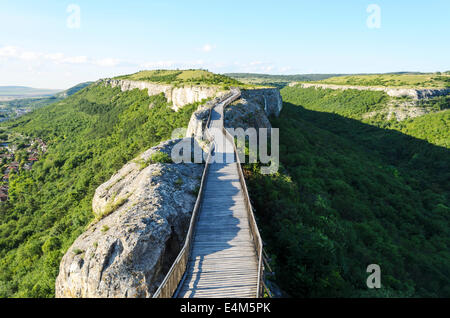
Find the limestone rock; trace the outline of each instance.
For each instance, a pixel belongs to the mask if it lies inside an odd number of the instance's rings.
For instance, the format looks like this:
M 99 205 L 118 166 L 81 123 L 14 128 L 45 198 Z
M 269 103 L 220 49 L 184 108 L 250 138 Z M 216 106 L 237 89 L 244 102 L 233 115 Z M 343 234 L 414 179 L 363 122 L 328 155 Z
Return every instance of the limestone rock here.
M 281 95 L 279 89 L 273 88 L 266 88 L 268 89 L 263 89 L 243 90 L 241 97 L 244 99 L 260 104 L 265 112 L 267 116 L 273 116 L 278 117 L 283 107 L 283 103 Z
M 360 90 L 380 91 L 385 92 L 388 96 L 395 97 L 409 97 L 413 99 L 418 100 L 436 97 L 440 96 L 444 96 L 450 94 L 450 88 L 434 89 L 416 89 L 404 88 L 382 87 L 361 86 L 343 85 L 324 84 L 310 83 L 300 83 L 301 87 L 306 88 L 310 88 L 310 87 L 326 89 L 343 90 L 349 89 Z M 299 85 L 299 83 L 292 83 L 288 86 L 294 86 Z
M 257 128 L 271 128 L 271 125 L 268 116 L 273 115 L 278 116 L 282 108 L 282 99 L 278 89 L 256 89 L 254 90 L 246 90 L 242 91 L 241 98 L 225 109 L 225 123 L 224 121 L 225 127 L 238 128 L 243 128 L 244 130 L 250 127 Z
M 143 90 L 147 88 L 149 96 L 157 95 L 163 93 L 168 101 L 168 102 L 172 102 L 174 111 L 176 111 L 186 105 L 190 104 L 214 97 L 223 91 L 220 87 L 208 86 L 197 86 L 189 85 L 182 87 L 177 87 L 167 84 L 161 84 L 142 81 L 123 80 L 115 79 L 105 79 L 103 81 L 105 85 L 109 85 L 112 87 L 120 87 L 122 91 L 127 91 L 135 89 Z
M 59 274 L 56 281 L 56 297 L 151 297 L 161 283 L 184 243 L 203 170 L 203 164 L 187 164 L 155 163 L 147 165 L 148 160 L 156 151 L 170 154 L 172 148 L 180 140 L 172 140 L 150 149 L 128 163 L 107 182 L 97 189 L 93 201 L 93 209 L 96 215 L 106 215 L 101 219 L 92 225 L 74 242 L 61 261 Z
M 245 130 L 250 127 L 258 129 L 259 128 L 271 128 L 270 122 L 264 111 L 264 106 L 254 100 L 240 99 L 225 109 L 225 113 L 224 118 L 225 122 L 225 127 L 230 128 L 242 128 Z
M 199 106 L 197 110 L 192 114 L 186 133 L 186 137 L 193 137 L 197 140 L 201 140 L 205 139 L 204 132 L 206 128 L 207 121 L 209 117 L 210 111 L 214 104 L 219 101 L 219 98 L 215 98 L 214 100 L 210 101 L 205 104 Z

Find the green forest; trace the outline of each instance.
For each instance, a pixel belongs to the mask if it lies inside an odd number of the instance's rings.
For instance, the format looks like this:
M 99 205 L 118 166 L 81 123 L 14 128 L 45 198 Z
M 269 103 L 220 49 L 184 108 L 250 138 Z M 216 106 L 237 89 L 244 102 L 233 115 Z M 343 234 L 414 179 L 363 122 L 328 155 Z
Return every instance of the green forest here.
M 206 85 L 226 87 L 233 86 L 241 86 L 242 84 L 237 80 L 223 75 L 212 73 L 206 70 L 196 69 L 189 70 L 160 70 L 142 71 L 132 74 L 115 77 L 118 79 L 140 81 L 145 81 L 163 84 L 168 84 L 176 86 L 191 85 Z
M 315 90 L 287 87 L 281 91 L 285 102 L 280 117 L 271 119 L 272 125 L 280 128 L 280 171 L 273 176 L 260 175 L 258 164 L 245 166 L 249 189 L 266 249 L 271 256 L 275 282 L 289 295 L 295 297 L 450 297 L 450 152 L 448 144 L 448 131 L 441 130 L 449 124 L 448 112 L 434 113 L 405 122 L 394 129 L 381 128 L 384 124 L 380 118 L 376 123 L 368 124 L 360 120 L 362 112 L 383 108 L 387 97 L 377 92 Z M 380 264 L 382 288 L 378 290 L 366 288 L 366 269 L 369 264 Z
M 93 219 L 91 204 L 95 189 L 104 182 L 127 162 L 143 151 L 170 137 L 174 128 L 186 127 L 192 113 L 199 105 L 188 105 L 178 112 L 172 110 L 163 95 L 149 97 L 146 91 L 135 90 L 122 93 L 119 88 L 106 87 L 101 84 L 93 84 L 72 96 L 56 103 L 39 109 L 8 123 L 10 132 L 15 132 L 28 136 L 38 136 L 48 143 L 48 151 L 43 159 L 36 163 L 31 171 L 20 171 L 19 175 L 10 175 L 10 200 L 0 204 L 0 297 L 53 297 L 55 280 L 58 273 L 60 260 L 67 249 Z
M 448 72 L 441 73 L 440 71 L 436 73 L 400 73 L 360 75 L 353 75 L 333 77 L 328 78 L 321 81 L 323 83 L 343 85 L 379 86 L 384 87 L 400 87 L 423 88 L 446 88 L 450 87 L 450 77 Z
M 432 108 L 433 112 L 414 118 L 410 118 L 400 122 L 395 119 L 387 120 L 386 116 L 383 112 L 387 106 L 388 102 L 393 100 L 398 102 L 402 100 L 389 97 L 386 93 L 375 91 L 341 90 L 306 88 L 296 87 L 286 87 L 282 90 L 283 100 L 286 102 L 302 106 L 306 109 L 322 112 L 337 114 L 343 117 L 354 119 L 375 126 L 386 129 L 394 129 L 411 136 L 425 140 L 433 144 L 450 148 L 450 98 L 448 95 L 419 101 L 417 106 Z M 369 118 L 363 116 L 371 111 L 377 114 Z
M 280 128 L 280 171 L 272 176 L 260 175 L 258 165 L 245 165 L 245 171 L 258 222 L 275 274 L 272 279 L 289 295 L 295 297 L 450 297 L 450 189 L 449 110 L 446 98 L 433 101 L 437 112 L 400 122 L 385 120 L 382 116 L 363 120 L 363 114 L 384 109 L 389 98 L 382 92 L 320 90 L 286 86 L 282 91 L 284 107 L 279 118 L 271 118 L 272 126 Z M 71 96 L 4 124 L 6 132 L 45 140 L 49 150 L 30 170 L 10 175 L 9 200 L 0 204 L 0 297 L 53 297 L 55 280 L 63 254 L 94 219 L 91 204 L 95 189 L 139 153 L 170 137 L 173 128 L 185 127 L 198 104 L 189 105 L 174 113 L 162 94 L 150 98 L 146 91 L 135 90 L 126 92 L 99 84 L 93 84 Z M 380 264 L 382 273 L 382 289 L 369 291 L 365 284 L 367 276 L 366 269 L 369 264 Z

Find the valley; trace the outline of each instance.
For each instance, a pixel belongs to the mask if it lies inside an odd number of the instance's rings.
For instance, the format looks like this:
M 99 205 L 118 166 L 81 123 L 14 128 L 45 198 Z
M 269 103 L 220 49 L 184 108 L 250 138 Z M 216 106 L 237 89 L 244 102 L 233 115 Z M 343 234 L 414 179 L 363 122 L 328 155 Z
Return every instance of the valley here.
M 279 118 L 271 118 L 272 126 L 280 128 L 281 169 L 277 175 L 264 176 L 259 173 L 259 165 L 246 165 L 247 180 L 267 248 L 273 255 L 277 283 L 292 297 L 444 297 L 448 294 L 449 278 L 449 187 L 450 147 L 448 102 L 443 103 L 443 110 L 401 122 L 381 116 L 369 119 L 363 117 L 366 112 L 384 110 L 388 98 L 384 93 L 353 90 L 337 91 L 294 86 L 282 88 L 284 106 Z M 365 264 L 374 263 L 375 258 L 384 269 L 383 289 L 367 290 L 364 284 Z M 427 257 L 434 254 L 433 260 Z
M 214 315 L 231 312 L 262 312 L 282 317 L 282 310 L 299 316 L 309 311 L 317 315 L 387 315 L 397 304 L 402 315 L 423 305 L 425 312 L 447 312 L 450 296 L 450 0 L 309 1 L 185 1 L 14 1 L 0 1 L 0 194 L 0 301 L 12 305 L 12 313 L 47 305 L 51 311 L 87 314 L 85 303 L 107 315 L 117 307 L 175 316 L 187 311 Z
M 81 83 L 67 90 L 62 91 L 60 90 L 45 90 L 26 87 L 18 87 L 0 86 L 0 123 L 7 120 L 18 117 L 39 108 L 56 102 L 75 93 L 79 90 L 90 84 L 90 82 L 85 83 Z
M 55 297 L 55 283 L 62 257 L 83 256 L 83 250 L 69 250 L 74 241 L 98 222 L 91 206 L 97 188 L 138 155 L 170 138 L 173 128 L 187 127 L 192 118 L 203 118 L 209 101 L 235 85 L 243 90 L 243 100 L 237 100 L 225 115 L 228 125 L 269 126 L 280 129 L 280 170 L 274 175 L 261 175 L 260 164 L 243 164 L 244 171 L 257 222 L 275 275 L 268 278 L 268 284 L 279 288 L 283 294 L 296 297 L 444 297 L 449 295 L 449 191 L 448 187 L 450 156 L 448 95 L 422 99 L 413 103 L 410 99 L 392 97 L 381 91 L 347 89 L 335 90 L 284 83 L 280 91 L 283 101 L 274 98 L 276 81 L 244 83 L 226 76 L 189 70 L 185 72 L 152 71 L 99 80 L 26 114 L 3 123 L 3 166 L 9 177 L 2 184 L 3 197 L 0 206 L 0 297 Z M 364 285 L 365 263 L 380 263 L 383 268 L 383 290 L 367 290 Z M 118 197 L 112 192 L 106 214 L 123 213 L 134 206 L 128 196 Z M 400 118 L 388 114 L 394 102 L 427 109 L 426 113 Z M 97 240 L 112 232 L 113 223 L 98 229 Z M 108 187 L 120 187 L 124 175 Z M 171 173 L 156 169 L 154 178 Z M 173 189 L 189 182 L 177 179 Z M 174 98 L 176 89 L 182 92 Z M 148 166 L 141 164 L 137 171 Z M 199 94 L 203 89 L 209 94 Z M 203 127 L 200 121 L 195 127 Z

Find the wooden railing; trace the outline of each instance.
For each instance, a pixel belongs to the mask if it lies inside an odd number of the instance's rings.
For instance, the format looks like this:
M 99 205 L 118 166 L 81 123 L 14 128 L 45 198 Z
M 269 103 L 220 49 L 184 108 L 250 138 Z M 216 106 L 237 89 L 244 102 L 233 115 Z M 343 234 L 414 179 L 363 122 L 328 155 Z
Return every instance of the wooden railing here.
M 222 128 L 224 134 L 228 140 L 232 143 L 234 151 L 236 158 L 236 163 L 239 176 L 239 180 L 242 188 L 249 224 L 250 229 L 255 247 L 255 249 L 258 259 L 258 282 L 257 287 L 256 298 L 260 298 L 264 296 L 264 290 L 268 290 L 264 282 L 264 268 L 263 249 L 263 245 L 256 221 L 248 192 L 237 149 L 234 138 L 226 129 L 224 125 Z M 233 100 L 233 101 L 239 98 L 240 94 L 239 96 Z M 270 291 L 268 294 L 270 295 Z
M 184 245 L 163 281 L 156 292 L 154 293 L 153 298 L 169 298 L 174 295 L 183 278 L 187 268 L 192 247 L 192 241 L 194 234 L 196 225 L 198 218 L 211 159 L 215 146 L 213 138 L 208 129 L 205 132 L 207 138 L 211 143 L 211 145 L 206 162 L 201 181 L 199 191 L 192 215 L 189 228 Z M 232 143 L 236 159 L 236 163 L 240 182 L 243 192 L 246 210 L 248 215 L 249 225 L 258 260 L 258 272 L 257 289 L 255 297 L 259 298 L 264 296 L 264 291 L 266 291 L 270 298 L 271 294 L 264 282 L 264 264 L 265 262 L 263 245 L 254 214 L 244 177 L 239 157 L 233 136 L 225 129 L 224 125 L 221 126 L 225 137 Z M 233 90 L 233 93 L 225 95 L 219 103 L 227 101 L 226 107 L 236 100 L 240 98 L 241 94 L 239 90 Z M 206 127 L 210 127 L 211 116 L 213 107 L 210 111 Z
M 211 145 L 209 151 L 202 177 L 199 190 L 194 208 L 192 214 L 190 224 L 184 245 L 165 277 L 163 281 L 157 290 L 153 295 L 153 298 L 171 298 L 174 294 L 183 278 L 185 272 L 187 268 L 192 247 L 192 242 L 204 192 L 211 159 L 215 146 L 213 138 L 208 129 L 206 129 L 205 134 Z M 206 127 L 210 126 L 212 111 L 214 107 L 210 109 Z M 226 101 L 233 93 L 224 96 L 218 103 Z

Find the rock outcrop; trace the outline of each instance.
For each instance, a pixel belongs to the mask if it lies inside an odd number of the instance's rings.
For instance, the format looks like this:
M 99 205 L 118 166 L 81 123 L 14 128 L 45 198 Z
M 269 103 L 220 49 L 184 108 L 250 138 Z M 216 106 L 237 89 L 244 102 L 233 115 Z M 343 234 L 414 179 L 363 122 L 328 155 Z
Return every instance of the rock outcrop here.
M 170 155 L 172 148 L 181 140 L 171 140 L 148 150 L 126 165 L 108 181 L 97 189 L 93 201 L 93 209 L 98 221 L 90 226 L 72 245 L 61 261 L 59 274 L 56 281 L 56 297 L 149 297 L 156 291 L 182 247 L 188 228 L 203 170 L 203 164 L 176 164 L 155 162 L 155 154 L 165 153 Z
M 348 90 L 346 89 L 360 90 L 381 91 L 392 97 L 409 97 L 413 99 L 418 100 L 435 97 L 442 96 L 450 94 L 450 88 L 434 89 L 419 89 L 405 88 L 383 87 L 362 86 L 340 85 L 327 84 L 307 83 L 292 83 L 288 85 L 292 87 L 293 86 L 300 85 L 304 88 L 310 88 L 310 87 L 327 89 L 340 90 Z
M 279 89 L 275 88 L 268 88 L 266 89 L 258 89 L 242 90 L 241 98 L 251 102 L 259 104 L 265 112 L 267 116 L 273 116 L 278 117 L 283 107 L 283 103 L 281 95 Z
M 201 105 L 198 108 L 191 116 L 186 133 L 186 137 L 194 137 L 197 141 L 201 141 L 206 139 L 204 133 L 211 108 L 223 98 L 227 95 L 227 91 L 219 94 L 216 98 Z
M 257 128 L 272 128 L 268 116 L 273 115 L 278 116 L 282 108 L 282 98 L 278 89 L 255 89 L 251 90 L 241 90 L 241 98 L 233 103 L 225 109 L 224 124 L 225 127 L 241 128 L 246 129 L 250 127 Z M 200 142 L 205 139 L 204 134 L 210 110 L 213 105 L 218 102 L 219 98 L 200 106 L 191 117 L 187 131 L 186 137 L 193 137 Z
M 394 100 L 389 101 L 386 108 L 384 109 L 366 113 L 362 115 L 362 119 L 368 119 L 374 117 L 378 115 L 382 115 L 388 120 L 394 119 L 398 121 L 402 121 L 411 118 L 419 117 L 427 114 L 434 111 L 432 107 L 418 106 L 418 101 L 412 100 Z
M 120 87 L 122 91 L 127 91 L 135 89 L 143 90 L 147 88 L 149 96 L 157 95 L 163 93 L 168 101 L 168 102 L 173 104 L 173 109 L 176 111 L 186 105 L 190 104 L 214 97 L 223 91 L 220 87 L 210 86 L 197 86 L 189 85 L 181 87 L 177 87 L 172 85 L 160 84 L 142 81 L 138 81 L 114 79 L 105 79 L 104 81 L 105 85 L 109 85 L 113 87 Z
M 241 98 L 226 108 L 224 116 L 224 123 L 225 127 L 246 129 L 250 127 L 258 129 L 259 128 L 271 128 L 271 125 L 268 116 L 278 116 L 282 108 L 282 99 L 278 89 L 256 89 L 254 90 L 246 90 L 242 91 Z

